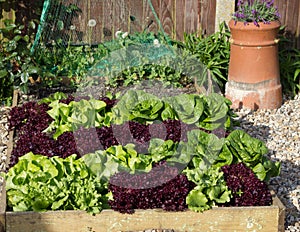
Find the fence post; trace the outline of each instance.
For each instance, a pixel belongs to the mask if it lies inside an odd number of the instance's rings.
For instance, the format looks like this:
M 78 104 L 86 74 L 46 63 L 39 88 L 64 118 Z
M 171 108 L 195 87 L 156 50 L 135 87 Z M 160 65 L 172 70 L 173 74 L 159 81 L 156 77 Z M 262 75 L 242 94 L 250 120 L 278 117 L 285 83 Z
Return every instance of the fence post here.
M 219 24 L 225 21 L 227 25 L 228 24 L 231 18 L 232 13 L 234 13 L 235 4 L 235 0 L 216 0 L 216 8 L 215 27 L 215 32 L 219 30 Z

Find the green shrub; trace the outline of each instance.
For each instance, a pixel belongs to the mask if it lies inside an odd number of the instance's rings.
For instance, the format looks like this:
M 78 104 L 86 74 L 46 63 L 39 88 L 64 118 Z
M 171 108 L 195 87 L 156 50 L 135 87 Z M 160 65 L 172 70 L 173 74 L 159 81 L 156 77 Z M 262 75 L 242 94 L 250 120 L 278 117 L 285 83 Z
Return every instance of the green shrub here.
M 298 94 L 300 89 L 300 50 L 294 47 L 290 46 L 292 42 L 283 35 L 280 36 L 279 49 L 279 55 L 280 71 L 281 83 L 283 87 L 283 92 L 292 96 L 294 96 Z
M 39 71 L 39 67 L 30 56 L 30 48 L 33 37 L 26 34 L 24 34 L 24 26 L 16 25 L 10 20 L 4 20 L 5 27 L 0 29 L 0 81 L 1 85 L 0 94 L 0 100 L 2 103 L 9 104 L 14 86 L 18 87 L 20 89 L 25 92 L 27 92 L 28 86 L 28 81 L 31 76 L 36 75 Z M 30 28 L 35 28 L 35 23 L 31 22 L 29 25 Z
M 230 41 L 229 43 L 230 36 L 230 32 L 228 27 L 224 22 L 219 25 L 219 31 L 216 32 L 206 37 L 202 36 L 198 36 L 196 33 L 189 34 L 185 34 L 183 44 L 185 48 L 192 54 L 196 56 L 199 61 L 205 65 L 206 69 L 210 71 L 213 81 L 218 84 L 219 88 L 224 92 L 225 84 L 227 81 L 229 60 L 230 56 Z

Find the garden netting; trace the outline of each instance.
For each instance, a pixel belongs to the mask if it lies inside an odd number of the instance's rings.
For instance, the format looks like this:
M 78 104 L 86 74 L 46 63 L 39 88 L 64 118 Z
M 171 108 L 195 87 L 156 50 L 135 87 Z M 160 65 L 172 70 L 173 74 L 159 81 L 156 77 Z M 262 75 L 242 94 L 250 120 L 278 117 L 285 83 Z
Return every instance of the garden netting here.
M 143 9 L 147 8 L 151 17 L 144 15 L 135 15 L 131 3 L 137 4 L 138 1 L 122 1 L 109 5 L 110 1 L 96 0 L 45 0 L 41 17 L 35 40 L 31 50 L 32 54 L 36 53 L 44 64 L 51 63 L 52 67 L 48 67 L 47 72 L 55 76 L 66 76 L 73 81 L 82 85 L 89 85 L 101 81 L 113 86 L 123 85 L 128 86 L 142 80 L 160 79 L 166 84 L 173 84 L 177 87 L 197 83 L 198 92 L 215 90 L 219 86 L 212 84 L 204 66 L 194 57 L 181 47 L 180 43 L 173 41 L 165 32 L 161 22 L 152 4 L 151 0 L 143 1 Z M 52 63 L 47 61 L 47 56 L 54 60 L 61 60 Z M 49 51 L 46 55 L 45 50 Z

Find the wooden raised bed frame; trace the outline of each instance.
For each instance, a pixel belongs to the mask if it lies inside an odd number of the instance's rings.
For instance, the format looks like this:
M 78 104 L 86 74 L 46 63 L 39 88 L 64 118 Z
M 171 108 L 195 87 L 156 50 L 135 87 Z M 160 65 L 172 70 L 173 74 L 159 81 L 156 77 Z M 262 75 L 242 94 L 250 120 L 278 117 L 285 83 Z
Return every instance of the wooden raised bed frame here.
M 273 205 L 269 206 L 249 207 L 215 207 L 202 213 L 198 213 L 188 210 L 181 212 L 167 212 L 160 209 L 146 210 L 138 210 L 133 214 L 124 214 L 111 210 L 104 210 L 99 214 L 93 216 L 83 211 L 78 210 L 62 211 L 34 212 L 12 212 L 6 210 L 6 196 L 5 187 L 3 187 L 0 205 L 0 231 L 15 232 L 43 231 L 51 232 L 74 231 L 86 232 L 91 231 L 99 232 L 142 231 L 149 229 L 172 229 L 177 232 L 181 232 L 185 231 L 189 232 L 210 231 L 248 231 L 273 232 L 277 231 L 284 232 L 285 208 L 276 195 L 273 196 Z M 13 132 L 9 133 L 9 140 L 8 155 L 12 151 L 13 139 Z M 17 102 L 16 98 L 17 93 L 14 94 L 14 106 Z

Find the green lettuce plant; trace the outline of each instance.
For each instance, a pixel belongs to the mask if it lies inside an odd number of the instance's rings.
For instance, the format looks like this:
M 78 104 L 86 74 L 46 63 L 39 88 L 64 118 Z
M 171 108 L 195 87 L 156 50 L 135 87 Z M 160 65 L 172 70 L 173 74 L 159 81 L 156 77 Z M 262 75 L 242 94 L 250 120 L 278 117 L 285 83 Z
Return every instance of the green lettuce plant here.
M 53 101 L 48 105 L 52 108 L 46 112 L 54 119 L 48 127 L 43 132 L 51 132 L 54 130 L 53 138 L 56 139 L 65 132 L 71 131 L 75 131 L 81 127 L 88 128 L 106 126 L 110 125 L 112 113 L 105 110 L 106 104 L 104 101 L 93 99 L 87 100 L 83 99 L 79 101 L 72 101 L 68 104 L 63 103 L 58 100 Z
M 85 210 L 91 213 L 99 213 L 106 204 L 106 191 L 104 186 L 100 179 L 94 177 L 87 167 L 84 161 L 76 158 L 75 154 L 64 159 L 57 157 L 48 157 L 40 155 L 36 155 L 30 152 L 20 158 L 18 163 L 7 172 L 4 176 L 6 180 L 6 185 L 7 205 L 15 211 L 35 211 L 58 210 Z

